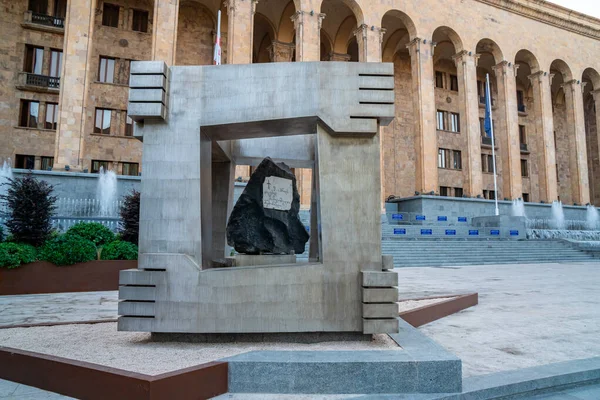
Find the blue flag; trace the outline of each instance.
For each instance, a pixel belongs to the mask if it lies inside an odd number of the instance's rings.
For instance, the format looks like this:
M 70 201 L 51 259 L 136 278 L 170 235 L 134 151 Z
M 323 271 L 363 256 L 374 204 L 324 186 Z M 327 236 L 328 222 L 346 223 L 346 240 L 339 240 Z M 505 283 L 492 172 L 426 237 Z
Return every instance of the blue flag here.
M 489 81 L 489 76 L 486 77 L 485 96 L 485 114 L 484 127 L 486 136 L 492 138 L 492 131 L 491 98 L 490 88 Z

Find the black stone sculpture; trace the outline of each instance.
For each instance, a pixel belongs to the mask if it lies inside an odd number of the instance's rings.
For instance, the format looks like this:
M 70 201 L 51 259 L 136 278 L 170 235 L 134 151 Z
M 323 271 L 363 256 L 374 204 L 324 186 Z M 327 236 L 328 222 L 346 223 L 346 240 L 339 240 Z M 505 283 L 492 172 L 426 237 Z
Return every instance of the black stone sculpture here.
M 305 245 L 309 238 L 309 234 L 299 219 L 300 198 L 296 184 L 296 178 L 288 166 L 283 163 L 275 164 L 268 156 L 261 163 L 252 175 L 246 187 L 234 207 L 227 225 L 227 243 L 239 253 L 252 254 L 301 254 L 305 251 Z M 278 190 L 272 188 L 270 184 L 274 179 L 283 184 Z M 277 178 L 282 178 L 291 181 L 292 194 L 290 199 L 288 188 L 290 184 Z M 268 177 L 266 197 L 263 202 L 263 185 Z M 279 190 L 282 196 L 292 201 L 281 201 L 274 192 Z

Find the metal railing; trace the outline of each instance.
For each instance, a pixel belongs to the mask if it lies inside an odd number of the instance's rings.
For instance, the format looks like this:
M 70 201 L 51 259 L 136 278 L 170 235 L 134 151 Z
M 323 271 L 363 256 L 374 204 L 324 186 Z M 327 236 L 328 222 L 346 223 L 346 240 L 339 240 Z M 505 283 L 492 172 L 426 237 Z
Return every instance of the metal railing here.
M 482 136 L 482 144 L 487 145 L 492 145 L 492 138 L 487 136 Z
M 31 22 L 33 23 L 56 27 L 59 28 L 64 28 L 64 18 L 61 18 L 43 14 L 32 12 L 31 15 Z
M 520 143 L 520 150 L 524 152 L 527 152 L 528 150 L 527 144 L 525 143 Z
M 50 77 L 50 76 L 27 73 L 26 80 L 26 85 L 58 89 L 60 88 L 60 77 Z

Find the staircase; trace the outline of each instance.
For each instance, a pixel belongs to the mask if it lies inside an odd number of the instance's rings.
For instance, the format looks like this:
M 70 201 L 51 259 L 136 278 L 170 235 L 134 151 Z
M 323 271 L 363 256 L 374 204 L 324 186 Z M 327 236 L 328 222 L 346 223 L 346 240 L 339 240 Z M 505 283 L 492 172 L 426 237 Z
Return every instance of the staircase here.
M 445 266 L 457 266 L 495 264 L 577 262 L 600 261 L 590 254 L 570 247 L 567 243 L 561 241 L 545 240 L 514 241 L 508 240 L 440 240 L 430 239 L 408 240 L 389 238 L 385 238 L 382 242 L 382 254 L 394 256 L 394 267 Z

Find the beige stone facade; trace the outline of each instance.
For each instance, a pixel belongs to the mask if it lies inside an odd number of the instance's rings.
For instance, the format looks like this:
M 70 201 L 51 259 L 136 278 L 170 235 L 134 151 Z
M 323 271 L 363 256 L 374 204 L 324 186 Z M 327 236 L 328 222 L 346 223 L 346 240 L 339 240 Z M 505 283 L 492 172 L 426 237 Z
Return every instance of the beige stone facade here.
M 16 167 L 47 168 L 95 171 L 101 165 L 127 175 L 141 172 L 141 144 L 132 138 L 126 112 L 130 60 L 164 60 L 170 65 L 211 65 L 218 11 L 222 12 L 223 63 L 316 61 L 367 62 L 392 62 L 395 67 L 396 119 L 380 132 L 383 195 L 405 197 L 418 192 L 455 196 L 517 198 L 539 202 L 559 199 L 566 203 L 600 203 L 600 146 L 596 100 L 600 98 L 600 21 L 539 0 L 259 0 L 67 0 L 0 0 L 2 21 L 0 51 L 0 158 L 11 158 Z M 481 124 L 484 113 L 482 87 L 488 73 L 491 80 L 499 193 L 494 193 L 490 139 L 481 135 Z M 304 206 L 310 205 L 311 170 L 296 170 Z M 247 179 L 251 168 L 238 165 L 236 176 Z M 62 50 L 62 63 L 57 74 L 56 53 Z

